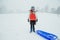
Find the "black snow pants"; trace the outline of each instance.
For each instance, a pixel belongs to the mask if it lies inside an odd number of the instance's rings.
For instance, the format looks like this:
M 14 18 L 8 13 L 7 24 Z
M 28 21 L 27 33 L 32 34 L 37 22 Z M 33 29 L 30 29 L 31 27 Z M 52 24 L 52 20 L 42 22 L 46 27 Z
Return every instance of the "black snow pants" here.
M 37 21 L 33 20 L 31 21 L 30 22 L 30 32 L 33 32 L 31 31 L 35 32 L 35 26 L 36 22 Z

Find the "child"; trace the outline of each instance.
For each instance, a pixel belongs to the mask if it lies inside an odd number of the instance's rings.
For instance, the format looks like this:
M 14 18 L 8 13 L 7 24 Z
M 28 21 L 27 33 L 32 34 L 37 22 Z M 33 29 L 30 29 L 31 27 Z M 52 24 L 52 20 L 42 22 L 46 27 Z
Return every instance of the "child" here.
M 35 8 L 33 5 L 31 8 L 29 17 L 28 22 L 30 22 L 30 34 L 32 31 L 35 32 L 35 27 L 37 19 L 36 16 L 35 11 L 36 13 Z

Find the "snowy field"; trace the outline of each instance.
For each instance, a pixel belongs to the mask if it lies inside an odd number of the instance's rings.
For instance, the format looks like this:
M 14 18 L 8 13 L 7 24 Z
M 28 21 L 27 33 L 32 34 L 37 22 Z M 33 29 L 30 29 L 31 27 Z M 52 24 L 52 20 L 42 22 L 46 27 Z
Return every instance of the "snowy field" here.
M 45 39 L 42 37 L 41 37 L 35 33 L 29 33 L 30 27 L 29 22 L 27 21 L 29 13 L 20 13 L 22 14 L 18 13 L 10 13 L 12 14 L 8 13 L 9 14 L 0 14 L 0 40 L 47 40 Z M 37 31 L 38 30 L 41 30 L 54 34 L 58 36 L 60 40 L 60 16 L 57 16 L 57 14 L 47 13 L 36 13 L 37 15 L 38 21 L 35 27 Z

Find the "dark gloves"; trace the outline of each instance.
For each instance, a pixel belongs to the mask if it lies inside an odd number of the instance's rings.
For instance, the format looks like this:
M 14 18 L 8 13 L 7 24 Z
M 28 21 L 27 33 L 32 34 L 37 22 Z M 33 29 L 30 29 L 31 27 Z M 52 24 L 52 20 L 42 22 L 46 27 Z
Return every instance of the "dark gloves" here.
M 38 22 L 38 19 L 35 21 Z
M 29 23 L 29 18 L 28 21 Z

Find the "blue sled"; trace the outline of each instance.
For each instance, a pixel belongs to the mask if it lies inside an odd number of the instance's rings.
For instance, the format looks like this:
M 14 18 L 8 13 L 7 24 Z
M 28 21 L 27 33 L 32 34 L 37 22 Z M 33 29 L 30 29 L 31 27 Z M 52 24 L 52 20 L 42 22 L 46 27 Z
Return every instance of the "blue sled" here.
M 36 32 L 38 35 L 43 37 L 48 40 L 56 40 L 57 38 L 57 36 L 53 34 L 49 33 L 39 30 L 36 31 Z

